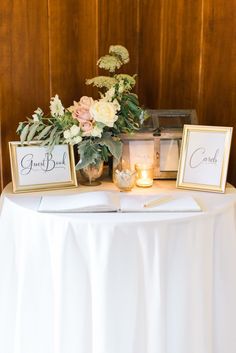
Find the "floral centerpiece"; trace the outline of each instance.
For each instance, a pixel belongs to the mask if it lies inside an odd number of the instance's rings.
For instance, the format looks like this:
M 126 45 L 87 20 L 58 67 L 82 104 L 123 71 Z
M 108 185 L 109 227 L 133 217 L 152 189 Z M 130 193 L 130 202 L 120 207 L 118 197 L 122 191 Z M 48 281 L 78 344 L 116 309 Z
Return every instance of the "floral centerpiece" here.
M 82 96 L 79 101 L 74 101 L 73 105 L 67 108 L 64 107 L 58 95 L 51 98 L 50 105 L 50 113 L 46 116 L 39 107 L 30 118 L 18 125 L 17 132 L 20 136 L 21 143 L 35 141 L 39 141 L 40 145 L 53 147 L 54 145 L 66 143 L 74 145 L 77 145 L 80 158 L 75 169 L 80 169 L 85 168 L 90 165 L 96 165 L 103 161 L 107 161 L 110 154 L 119 161 L 122 151 L 122 143 L 119 138 L 120 133 L 131 133 L 139 129 L 144 119 L 144 111 L 140 108 L 137 95 L 131 92 L 136 83 L 135 76 L 131 76 L 127 74 L 115 74 L 116 70 L 120 68 L 129 61 L 129 54 L 127 49 L 120 45 L 112 45 L 109 49 L 109 54 L 101 57 L 96 64 L 101 68 L 109 72 L 108 76 L 98 76 L 87 80 L 86 84 L 95 86 L 99 89 L 100 98 L 95 101 L 92 97 Z

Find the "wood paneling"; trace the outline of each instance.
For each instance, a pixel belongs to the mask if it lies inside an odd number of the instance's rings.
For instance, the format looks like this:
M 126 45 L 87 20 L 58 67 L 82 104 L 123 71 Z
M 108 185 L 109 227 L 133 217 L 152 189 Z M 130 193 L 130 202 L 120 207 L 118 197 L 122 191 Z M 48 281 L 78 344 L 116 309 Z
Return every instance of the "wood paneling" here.
M 77 100 L 83 95 L 93 95 L 95 91 L 92 88 L 85 85 L 85 79 L 95 76 L 97 72 L 96 65 L 95 65 L 98 58 L 97 49 L 98 45 L 97 40 L 97 0 L 84 1 L 72 0 L 49 0 L 49 21 L 50 65 L 51 96 L 58 93 L 62 99 L 64 104 L 68 106 L 72 104 L 72 99 Z
M 106 54 L 110 44 L 124 44 L 130 52 L 130 62 L 123 70 L 129 73 L 138 73 L 138 91 L 141 103 L 151 108 L 197 108 L 200 123 L 205 124 L 235 126 L 236 102 L 236 3 L 232 0 L 225 2 L 221 0 L 111 0 L 40 0 L 8 0 L 0 3 L 0 50 L 1 54 L 0 69 L 1 80 L 0 113 L 0 179 L 4 185 L 10 180 L 10 171 L 8 157 L 8 141 L 16 138 L 15 131 L 18 122 L 33 112 L 36 107 L 40 106 L 47 111 L 50 97 L 58 92 L 66 106 L 84 94 L 96 96 L 97 90 L 84 84 L 86 78 L 94 77 L 98 72 L 96 65 L 97 57 Z M 229 180 L 236 185 L 236 139 L 234 136 L 230 165 Z
M 43 0 L 39 1 L 35 0 L 28 1 L 24 0 L 8 0 L 10 1 L 0 3 L 0 43 L 1 61 L 0 65 L 1 85 L 1 104 L 0 108 L 1 124 L 1 135 L 3 166 L 3 179 L 6 184 L 10 179 L 10 171 L 8 151 L 8 141 L 16 139 L 15 131 L 19 121 L 24 119 L 26 115 L 30 114 L 39 106 L 46 109 L 46 102 L 49 96 L 49 62 L 48 58 L 47 1 Z
M 226 126 L 233 126 L 236 130 L 236 39 L 236 3 L 231 1 L 223 2 L 220 0 L 208 0 L 204 5 L 204 34 L 203 49 L 202 72 L 202 84 L 201 88 L 199 109 L 201 112 L 201 120 L 204 124 Z M 228 179 L 236 185 L 236 131 L 234 131 L 230 162 L 229 175 Z
M 165 108 L 169 107 L 174 108 L 193 108 L 197 106 L 198 100 L 199 69 L 200 61 L 201 27 L 201 20 L 202 0 L 189 1 L 189 0 L 176 1 L 166 0 L 163 4 L 162 34 L 161 77 L 161 84 L 159 100 L 159 108 Z
M 139 48 L 138 52 L 139 64 L 138 70 L 139 90 L 138 90 L 140 102 L 147 107 L 154 108 L 158 108 L 159 104 L 159 99 L 161 90 L 162 68 L 161 64 L 162 44 L 163 37 L 162 36 L 164 2 L 160 0 L 146 0 L 140 1 L 139 16 L 139 27 L 140 31 L 139 40 Z

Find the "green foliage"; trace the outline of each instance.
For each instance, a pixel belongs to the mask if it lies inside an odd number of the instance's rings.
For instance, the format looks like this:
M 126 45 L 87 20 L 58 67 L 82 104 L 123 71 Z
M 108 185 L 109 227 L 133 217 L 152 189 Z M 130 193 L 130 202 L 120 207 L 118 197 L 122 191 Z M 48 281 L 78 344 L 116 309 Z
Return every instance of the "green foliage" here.
M 102 159 L 101 154 L 100 146 L 96 140 L 92 141 L 91 139 L 87 139 L 82 142 L 78 145 L 78 151 L 80 158 L 80 159 L 76 167 L 77 170 L 87 167 L 90 164 L 96 164 Z
M 111 136 L 111 133 L 105 133 L 101 138 L 96 138 L 92 139 L 90 138 L 81 142 L 78 146 L 78 151 L 80 159 L 76 167 L 77 170 L 87 167 L 90 164 L 98 164 L 101 160 L 108 161 L 108 157 L 112 155 L 115 158 L 119 160 L 121 156 L 122 150 L 122 145 L 121 141 Z

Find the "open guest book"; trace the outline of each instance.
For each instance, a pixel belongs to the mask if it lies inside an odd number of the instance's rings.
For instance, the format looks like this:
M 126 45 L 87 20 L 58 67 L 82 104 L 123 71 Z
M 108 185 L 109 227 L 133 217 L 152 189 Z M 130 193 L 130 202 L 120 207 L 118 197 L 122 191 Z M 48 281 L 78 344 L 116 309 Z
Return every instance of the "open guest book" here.
M 123 194 L 118 192 L 108 191 L 96 191 L 94 192 L 88 192 L 62 196 L 56 195 L 46 196 L 42 196 L 38 209 L 39 212 L 198 212 L 202 210 L 194 198 L 190 196 L 174 197 L 166 195 L 141 195 Z

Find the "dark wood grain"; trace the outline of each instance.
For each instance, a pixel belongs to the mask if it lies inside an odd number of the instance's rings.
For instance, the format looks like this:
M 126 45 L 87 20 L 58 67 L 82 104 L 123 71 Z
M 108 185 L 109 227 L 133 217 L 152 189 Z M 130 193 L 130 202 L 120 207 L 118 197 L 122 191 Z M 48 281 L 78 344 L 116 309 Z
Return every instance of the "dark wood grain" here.
M 15 131 L 19 121 L 24 120 L 26 115 L 29 115 L 39 106 L 46 109 L 49 96 L 49 81 L 48 40 L 47 0 L 43 0 L 39 1 L 35 0 L 28 1 L 24 0 L 11 0 L 0 3 L 0 33 L 1 59 L 0 64 L 1 86 L 2 95 L 0 108 L 1 124 L 1 135 L 3 168 L 3 180 L 5 185 L 10 179 L 10 170 L 8 150 L 8 141 L 16 139 Z
M 162 44 L 163 8 L 163 0 L 142 0 L 139 5 L 139 36 L 138 59 L 139 88 L 138 92 L 141 103 L 150 108 L 159 108 L 159 99 L 162 85 L 161 81 L 162 75 L 161 57 L 162 49 L 161 50 Z
M 204 16 L 205 14 L 204 29 L 203 56 L 202 81 L 201 98 L 200 102 L 201 120 L 204 124 L 224 126 L 232 126 L 236 129 L 236 37 L 236 18 L 235 14 L 236 8 L 236 3 L 232 1 L 224 2 L 217 0 L 209 0 L 205 3 Z M 236 135 L 234 131 L 231 155 L 229 173 L 229 180 L 236 185 Z
M 161 31 L 162 31 L 161 64 L 161 83 L 159 99 L 159 108 L 182 108 L 187 109 L 196 107 L 198 102 L 199 76 L 200 58 L 201 52 L 202 0 L 197 0 L 193 1 L 185 0 L 177 1 L 165 0 L 163 3 L 163 11 Z
M 66 0 L 49 0 L 49 20 L 50 66 L 51 95 L 58 93 L 66 105 L 71 105 L 74 100 L 78 100 L 81 95 L 93 95 L 95 90 L 85 85 L 85 80 L 96 75 L 97 71 L 96 64 L 97 58 L 97 49 L 98 45 L 97 40 L 97 0 Z

